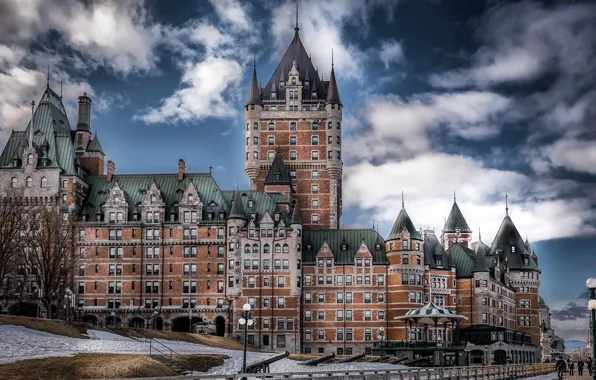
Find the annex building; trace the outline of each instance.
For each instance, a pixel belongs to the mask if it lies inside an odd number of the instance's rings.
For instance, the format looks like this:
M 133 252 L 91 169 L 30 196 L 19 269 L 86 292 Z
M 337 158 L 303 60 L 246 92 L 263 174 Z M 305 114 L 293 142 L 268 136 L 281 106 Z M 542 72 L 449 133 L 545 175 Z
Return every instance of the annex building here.
M 523 240 L 507 211 L 495 237 L 489 245 L 474 235 L 455 199 L 441 232 L 418 230 L 403 204 L 389 235 L 383 238 L 375 229 L 342 229 L 342 105 L 333 66 L 329 80 L 323 81 L 303 45 L 296 25 L 294 38 L 264 87 L 259 84 L 255 66 L 245 106 L 246 132 L 246 171 L 251 187 L 245 190 L 222 190 L 210 173 L 188 173 L 183 160 L 173 164 L 172 174 L 119 174 L 113 161 L 107 161 L 97 135 L 93 136 L 90 129 L 91 99 L 86 95 L 80 96 L 76 129 L 70 125 L 60 96 L 48 86 L 24 131 L 13 131 L 0 156 L 0 178 L 3 184 L 21 188 L 30 203 L 50 202 L 79 215 L 78 264 L 72 285 L 72 307 L 76 318 L 86 322 L 181 331 L 191 330 L 222 335 L 241 336 L 240 317 L 244 303 L 250 303 L 255 324 L 249 329 L 248 343 L 276 351 L 348 354 L 371 351 L 379 342 L 379 331 L 384 330 L 386 345 L 401 341 L 443 344 L 465 341 L 470 362 L 488 361 L 536 362 L 541 359 L 541 332 L 538 258 L 528 242 Z M 456 324 L 415 325 L 395 319 L 423 306 L 452 311 L 467 318 Z M 12 297 L 5 293 L 0 301 L 6 306 Z

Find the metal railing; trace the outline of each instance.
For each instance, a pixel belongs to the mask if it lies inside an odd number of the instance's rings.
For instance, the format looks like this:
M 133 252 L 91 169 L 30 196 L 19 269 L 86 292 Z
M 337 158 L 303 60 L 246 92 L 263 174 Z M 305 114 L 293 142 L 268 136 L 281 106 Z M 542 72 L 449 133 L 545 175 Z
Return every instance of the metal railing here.
M 171 348 L 153 338 L 149 338 L 144 341 L 149 342 L 149 349 L 150 353 L 149 354 L 150 356 L 155 355 L 159 355 L 154 353 L 154 351 L 160 354 L 165 358 L 168 358 L 170 368 L 175 363 L 183 369 L 188 370 L 184 364 L 178 360 L 174 359 L 174 355 L 180 358 L 185 358 L 184 356 L 176 352 Z M 168 350 L 169 352 L 169 358 L 168 355 Z M 157 348 L 160 347 L 161 349 Z
M 539 376 L 555 372 L 555 363 L 548 364 L 501 365 L 497 366 L 473 367 L 450 367 L 429 369 L 419 368 L 392 370 L 364 370 L 342 371 L 319 371 L 254 374 L 256 373 L 238 374 L 209 375 L 170 377 L 166 379 L 223 380 L 237 380 L 245 378 L 264 380 L 292 379 L 297 380 L 308 380 L 314 378 L 325 378 L 329 380 L 338 380 L 359 378 L 360 379 L 381 380 L 428 380 L 451 379 L 462 379 L 466 380 L 479 379 L 502 380 L 521 377 Z

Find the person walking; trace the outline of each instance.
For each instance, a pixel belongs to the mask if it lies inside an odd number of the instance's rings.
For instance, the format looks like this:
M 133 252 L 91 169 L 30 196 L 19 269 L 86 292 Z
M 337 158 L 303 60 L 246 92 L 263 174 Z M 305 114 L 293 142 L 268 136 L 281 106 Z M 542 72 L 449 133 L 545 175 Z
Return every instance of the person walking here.
M 587 366 L 589 373 L 590 376 L 592 376 L 592 372 L 593 368 L 591 367 L 593 367 L 592 358 L 588 358 L 587 362 Z
M 578 374 L 579 377 L 583 376 L 583 374 L 584 362 L 580 359 L 577 364 Z
M 569 374 L 570 376 L 574 376 L 574 372 L 575 364 L 574 362 L 570 360 L 569 363 Z
M 556 367 L 558 378 L 560 380 L 564 379 L 563 378 L 563 374 L 566 369 L 566 365 L 565 361 L 561 358 L 560 357 L 556 363 Z

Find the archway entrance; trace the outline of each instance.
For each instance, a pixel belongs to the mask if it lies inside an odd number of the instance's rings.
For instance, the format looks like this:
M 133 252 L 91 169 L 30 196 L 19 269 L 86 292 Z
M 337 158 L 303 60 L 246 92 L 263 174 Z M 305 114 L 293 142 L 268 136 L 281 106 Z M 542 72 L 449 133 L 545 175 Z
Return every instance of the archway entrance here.
M 474 350 L 470 352 L 470 364 L 484 364 L 484 351 L 480 350 Z
M 494 359 L 497 365 L 498 365 L 506 364 L 506 351 L 502 350 L 498 350 L 494 351 Z
M 129 323 L 129 327 L 136 328 L 144 328 L 145 326 L 145 320 L 139 317 L 134 317 L 130 319 Z
M 121 319 L 120 317 L 108 316 L 106 319 L 106 327 L 116 328 L 120 328 L 121 326 Z
M 177 318 L 172 321 L 172 326 L 171 330 L 173 331 L 180 332 L 190 332 L 190 328 L 191 324 L 193 325 L 202 321 L 201 318 L 196 317 L 192 317 L 192 322 L 191 320 L 190 322 L 188 317 L 181 317 Z
M 225 321 L 224 317 L 220 316 L 217 316 L 214 321 L 216 326 L 216 335 L 218 336 L 222 336 L 222 338 L 225 334 Z
M 163 330 L 163 319 L 160 317 L 156 317 L 153 322 L 153 329 L 158 330 Z

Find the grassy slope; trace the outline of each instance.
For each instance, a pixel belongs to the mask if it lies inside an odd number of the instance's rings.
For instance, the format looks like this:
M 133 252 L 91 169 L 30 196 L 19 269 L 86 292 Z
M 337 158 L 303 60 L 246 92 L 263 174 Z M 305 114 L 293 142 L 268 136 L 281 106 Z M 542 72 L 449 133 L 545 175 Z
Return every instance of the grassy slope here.
M 50 333 L 58 335 L 76 338 L 88 338 L 84 333 L 86 332 L 86 328 L 76 326 L 60 320 L 53 320 L 33 318 L 18 316 L 4 315 L 0 315 L 0 323 L 10 325 L 17 325 L 36 330 Z
M 35 359 L 0 365 L 0 379 L 7 380 L 37 379 L 54 380 L 97 379 L 172 376 L 177 375 L 173 370 L 146 355 L 93 354 L 79 354 L 73 357 L 63 357 Z M 213 367 L 222 365 L 227 356 L 223 355 L 185 355 L 185 363 L 187 368 L 199 371 L 206 371 Z

